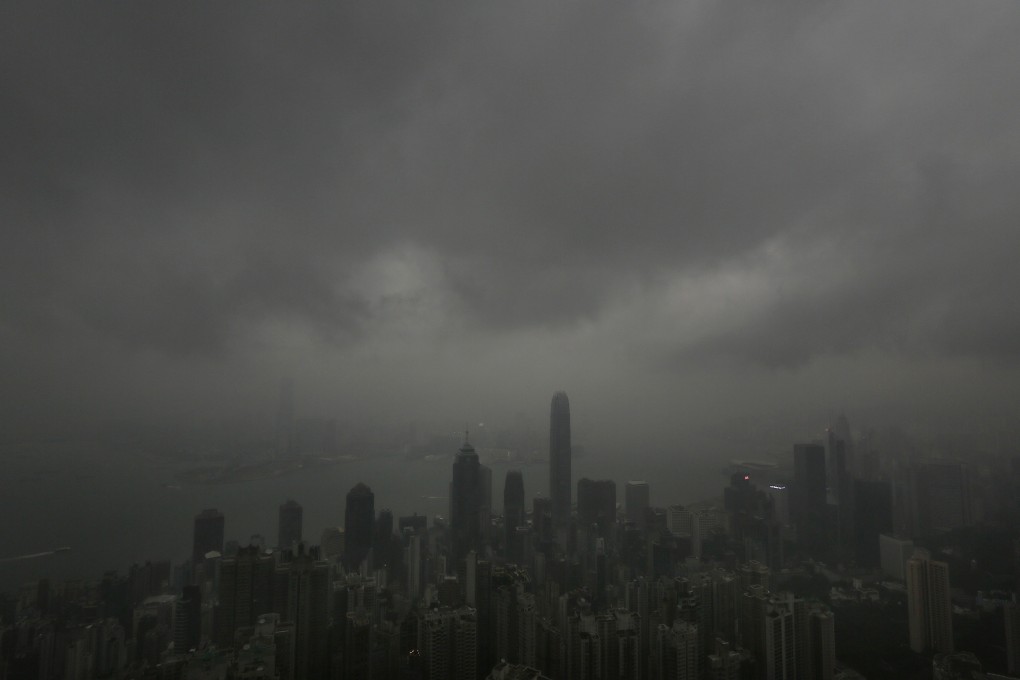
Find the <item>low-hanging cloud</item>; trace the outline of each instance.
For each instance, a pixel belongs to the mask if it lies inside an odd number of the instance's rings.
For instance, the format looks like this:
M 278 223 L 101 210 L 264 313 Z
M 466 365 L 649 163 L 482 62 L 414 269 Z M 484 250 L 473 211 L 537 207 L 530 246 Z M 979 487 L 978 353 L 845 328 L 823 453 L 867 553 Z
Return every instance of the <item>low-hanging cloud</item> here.
M 4 131 L 0 217 L 5 226 L 0 266 L 7 359 L 25 374 L 65 346 L 116 347 L 114 354 L 157 355 L 178 363 L 294 349 L 283 338 L 303 337 L 319 351 L 356 354 L 366 347 L 415 348 L 541 337 L 593 337 L 589 356 L 663 367 L 714 357 L 766 367 L 804 367 L 816 358 L 870 351 L 1015 361 L 1020 350 L 1020 314 L 1012 299 L 1020 278 L 1010 259 L 1019 248 L 1020 125 L 1017 121 L 1020 10 L 1013 2 L 798 3 L 692 1 L 640 7 L 567 3 L 552 6 L 398 5 L 298 8 L 225 4 L 212 7 L 6 7 L 0 25 L 0 118 Z

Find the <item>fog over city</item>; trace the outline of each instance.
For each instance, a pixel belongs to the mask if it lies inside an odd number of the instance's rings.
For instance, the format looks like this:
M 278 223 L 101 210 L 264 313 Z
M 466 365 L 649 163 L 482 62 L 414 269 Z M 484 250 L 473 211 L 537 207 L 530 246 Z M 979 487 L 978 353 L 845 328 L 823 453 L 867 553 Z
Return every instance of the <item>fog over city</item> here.
M 509 421 L 519 412 L 541 424 L 553 390 L 568 389 L 582 439 L 657 446 L 734 417 L 795 418 L 818 423 L 841 411 L 861 425 L 915 424 L 1011 431 L 1018 401 L 1020 203 L 1019 6 L 1013 1 L 924 2 L 580 4 L 413 3 L 302 7 L 255 5 L 5 6 L 0 21 L 0 121 L 3 129 L 0 272 L 3 389 L 0 414 L 5 427 L 135 419 L 153 422 L 275 413 L 281 378 L 293 378 L 300 411 L 380 423 Z
M 35 3 L 14 0 L 0 6 L 0 680 L 982 680 L 1020 677 L 1020 2 L 1016 0 L 677 0 L 662 2 Z

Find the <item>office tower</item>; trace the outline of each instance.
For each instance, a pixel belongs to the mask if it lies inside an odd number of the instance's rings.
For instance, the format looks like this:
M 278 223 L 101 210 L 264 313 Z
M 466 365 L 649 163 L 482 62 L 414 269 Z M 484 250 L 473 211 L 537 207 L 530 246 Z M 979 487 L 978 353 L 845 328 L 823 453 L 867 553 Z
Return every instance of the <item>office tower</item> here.
M 423 559 L 423 537 L 417 534 L 413 534 L 409 538 L 407 549 L 407 556 L 405 561 L 407 565 L 407 591 L 409 599 L 414 603 L 420 598 L 422 593 Z
M 1007 655 L 1007 672 L 1013 675 L 1020 674 L 1020 606 L 1014 601 L 1004 605 L 1005 644 Z
M 282 549 L 292 548 L 293 544 L 302 540 L 302 529 L 303 511 L 302 506 L 293 500 L 288 500 L 279 507 L 278 539 L 277 548 Z
M 914 553 L 914 543 L 908 539 L 903 539 L 887 534 L 881 534 L 879 540 L 881 569 L 886 575 L 899 580 L 906 580 L 906 563 Z
M 626 517 L 627 521 L 635 523 L 638 527 L 644 529 L 646 525 L 646 511 L 650 506 L 650 490 L 647 481 L 628 481 L 625 488 Z
M 215 642 L 222 647 L 233 646 L 235 631 L 239 628 L 253 626 L 260 615 L 274 610 L 273 581 L 276 566 L 273 556 L 264 553 L 254 546 L 239 549 L 236 556 L 225 558 L 220 563 L 218 595 L 218 605 L 215 615 Z
M 194 525 L 192 563 L 197 566 L 203 562 L 207 553 L 215 551 L 222 554 L 224 547 L 224 528 L 225 522 L 224 515 L 215 509 L 205 509 L 195 517 Z
M 794 459 L 795 475 L 791 510 L 800 545 L 811 553 L 817 553 L 827 548 L 827 520 L 825 450 L 824 446 L 813 444 L 799 444 L 794 446 Z
M 293 382 L 289 379 L 284 379 L 281 384 L 276 426 L 277 443 L 276 447 L 277 457 L 288 457 L 295 453 L 294 393 Z
M 394 520 L 392 512 L 388 509 L 381 509 L 375 523 L 372 552 L 372 569 L 377 570 L 385 570 L 389 573 L 398 568 L 401 563 L 402 552 L 400 542 L 395 542 L 394 531 Z
M 478 514 L 479 524 L 479 534 L 483 542 L 488 540 L 491 532 L 492 520 L 492 469 L 480 463 L 479 468 L 479 510 Z
M 616 521 L 616 483 L 612 480 L 593 480 L 586 478 L 581 478 L 577 484 L 577 507 L 578 521 L 580 526 L 587 528 L 594 524 L 598 525 L 602 534 L 605 535 L 607 531 Z
M 504 485 L 504 541 L 508 558 L 519 563 L 522 556 L 512 549 L 515 543 L 517 527 L 525 526 L 525 493 L 522 473 L 518 470 L 509 470 L 506 475 Z
M 833 680 L 835 673 L 835 636 L 834 617 L 832 612 L 820 606 L 817 606 L 810 611 L 809 618 L 809 635 L 808 642 L 810 650 L 810 677 L 820 680 Z M 798 645 L 802 644 L 798 640 Z
M 278 601 L 275 606 L 285 614 L 285 619 L 293 624 L 294 680 L 301 678 L 325 678 L 328 668 L 329 641 L 328 636 L 330 591 L 331 587 L 329 563 L 320 559 L 317 548 L 306 551 L 303 543 L 299 543 L 297 552 L 280 565 L 276 572 L 276 585 L 280 589 Z
M 550 498 L 539 496 L 534 496 L 533 501 L 532 522 L 537 542 L 541 546 L 547 546 L 554 541 L 554 536 L 552 514 L 552 502 Z
M 549 458 L 550 469 L 549 482 L 550 496 L 552 503 L 552 519 L 555 528 L 559 529 L 569 524 L 571 513 L 571 430 L 569 401 L 565 392 L 560 391 L 555 393 L 552 399 L 550 411 L 550 435 Z
M 826 466 L 827 486 L 827 499 L 831 521 L 829 529 L 833 532 L 836 543 L 846 554 L 856 548 L 855 541 L 856 537 L 853 525 L 854 515 L 854 492 L 851 475 L 848 467 L 846 442 L 842 439 L 830 428 L 828 432 L 828 458 Z
M 838 504 L 844 501 L 844 492 L 849 474 L 846 463 L 846 442 L 837 435 L 834 428 L 830 427 L 827 431 L 827 451 L 826 474 L 827 484 L 833 501 Z
M 889 534 L 893 529 L 892 500 L 891 488 L 887 482 L 854 480 L 853 484 L 854 532 L 854 552 L 858 566 L 877 569 L 881 564 L 880 534 Z
M 481 483 L 479 460 L 475 450 L 468 440 L 465 432 L 465 440 L 455 457 L 453 465 L 453 477 L 450 489 L 450 509 L 451 559 L 453 569 L 462 574 L 462 564 L 469 550 L 480 551 L 481 543 L 480 539 Z
M 345 522 L 344 532 L 345 544 L 343 563 L 347 571 L 357 571 L 368 556 L 373 542 L 375 522 L 374 495 L 370 488 L 362 483 L 357 483 L 348 493 L 346 497 Z
M 944 562 L 932 560 L 928 551 L 923 549 L 915 549 L 914 555 L 907 563 L 906 568 L 910 645 L 911 649 L 918 653 L 953 653 L 952 608 L 948 565 Z

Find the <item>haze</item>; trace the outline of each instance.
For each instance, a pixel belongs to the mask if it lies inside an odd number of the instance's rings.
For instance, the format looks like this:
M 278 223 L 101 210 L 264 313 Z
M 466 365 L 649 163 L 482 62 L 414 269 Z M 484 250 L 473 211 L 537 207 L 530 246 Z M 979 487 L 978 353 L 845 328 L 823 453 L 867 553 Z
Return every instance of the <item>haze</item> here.
M 693 430 L 741 418 L 796 418 L 818 424 L 839 410 L 868 425 L 914 422 L 1013 432 L 1018 401 L 1020 202 L 1020 5 L 1014 1 L 799 3 L 705 1 L 654 4 L 416 3 L 302 7 L 240 4 L 6 5 L 0 12 L 0 225 L 1 417 L 7 428 L 107 420 L 173 421 L 274 413 L 281 378 L 293 377 L 302 413 L 381 423 L 510 421 L 518 412 L 541 423 L 554 390 L 569 391 L 579 439 L 657 448 Z

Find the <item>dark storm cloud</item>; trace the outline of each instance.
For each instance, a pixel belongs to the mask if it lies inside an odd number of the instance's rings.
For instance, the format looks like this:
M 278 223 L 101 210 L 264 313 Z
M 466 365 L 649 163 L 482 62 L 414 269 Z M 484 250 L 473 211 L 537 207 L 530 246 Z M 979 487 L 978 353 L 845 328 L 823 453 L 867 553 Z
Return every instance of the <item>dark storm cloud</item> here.
M 7 7 L 0 36 L 0 108 L 3 128 L 4 318 L 19 335 L 92 333 L 123 346 L 182 356 L 219 355 L 250 343 L 266 325 L 284 324 L 344 345 L 370 340 L 375 316 L 395 307 L 354 281 L 363 267 L 402 247 L 438 260 L 439 279 L 416 284 L 445 299 L 444 313 L 483 333 L 603 323 L 626 290 L 655 291 L 675 280 L 733 272 L 780 240 L 786 249 L 770 270 L 780 291 L 753 313 L 742 311 L 688 339 L 681 309 L 664 356 L 733 355 L 769 365 L 798 365 L 821 353 L 845 353 L 868 345 L 938 353 L 1014 355 L 1020 345 L 1019 315 L 1011 298 L 1020 281 L 1009 254 L 1016 252 L 1020 139 L 1016 115 L 1019 11 L 1014 3 L 751 3 L 688 2 L 648 6 L 559 4 L 526 7 L 412 4 L 303 8 L 221 4 L 215 6 Z

